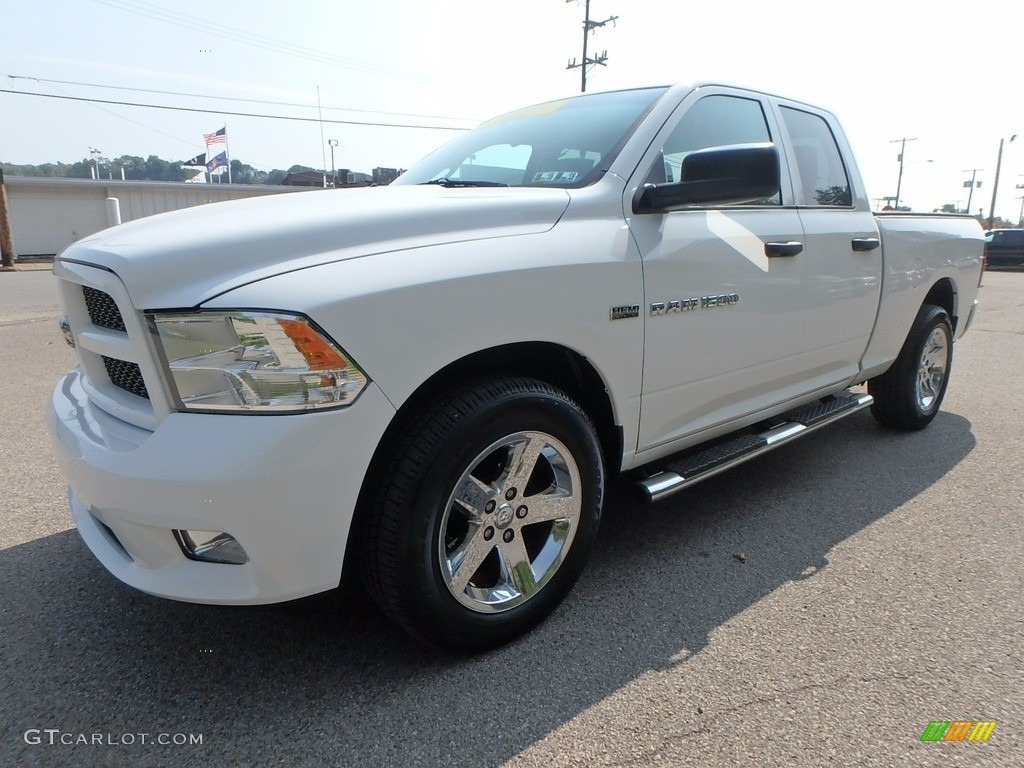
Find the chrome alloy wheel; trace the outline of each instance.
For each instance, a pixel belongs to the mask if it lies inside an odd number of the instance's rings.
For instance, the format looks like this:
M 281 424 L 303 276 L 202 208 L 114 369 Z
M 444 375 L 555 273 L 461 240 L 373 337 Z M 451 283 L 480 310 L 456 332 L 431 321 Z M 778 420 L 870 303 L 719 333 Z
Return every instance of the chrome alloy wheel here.
M 947 374 L 949 359 L 949 341 L 946 333 L 942 327 L 936 327 L 932 331 L 924 345 L 919 363 L 916 389 L 918 404 L 922 412 L 930 411 L 940 393 Z
M 521 432 L 505 436 L 481 452 L 459 479 L 448 500 L 440 526 L 438 549 L 441 576 L 452 595 L 464 606 L 479 613 L 498 613 L 521 605 L 543 589 L 566 558 L 580 522 L 582 503 L 582 482 L 576 462 L 564 444 L 552 436 L 541 432 Z

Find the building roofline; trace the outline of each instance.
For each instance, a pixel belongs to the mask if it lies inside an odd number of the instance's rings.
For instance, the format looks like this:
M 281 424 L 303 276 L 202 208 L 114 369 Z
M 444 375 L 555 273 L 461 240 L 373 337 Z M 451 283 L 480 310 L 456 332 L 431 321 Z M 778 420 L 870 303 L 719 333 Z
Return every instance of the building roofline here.
M 182 189 L 213 188 L 291 191 L 289 187 L 278 185 L 200 183 L 141 180 L 99 179 L 101 180 L 64 177 L 23 176 L 11 175 L 5 172 L 3 181 L 10 186 L 46 186 L 61 187 L 88 186 L 126 189 L 131 188 L 178 188 Z

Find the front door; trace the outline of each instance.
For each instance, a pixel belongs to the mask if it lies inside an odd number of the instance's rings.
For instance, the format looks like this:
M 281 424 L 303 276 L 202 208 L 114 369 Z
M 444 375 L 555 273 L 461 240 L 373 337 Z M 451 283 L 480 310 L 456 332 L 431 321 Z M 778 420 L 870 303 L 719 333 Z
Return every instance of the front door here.
M 783 156 L 782 187 L 776 194 L 753 205 L 685 210 L 661 214 L 630 215 L 630 227 L 642 254 L 646 295 L 644 361 L 639 451 L 665 452 L 685 438 L 694 443 L 698 435 L 792 398 L 804 392 L 806 372 L 802 301 L 806 280 L 806 261 L 802 251 L 803 232 L 797 210 L 781 205 L 792 193 Z M 720 88 L 703 88 L 687 97 L 657 139 L 629 189 L 640 183 L 677 180 L 683 156 L 706 147 L 774 141 L 778 131 L 770 110 L 761 98 Z

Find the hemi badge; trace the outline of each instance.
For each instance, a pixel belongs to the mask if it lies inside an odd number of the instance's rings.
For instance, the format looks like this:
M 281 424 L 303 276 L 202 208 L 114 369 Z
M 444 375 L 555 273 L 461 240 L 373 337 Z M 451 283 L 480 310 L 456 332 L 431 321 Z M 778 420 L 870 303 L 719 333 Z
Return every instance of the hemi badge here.
M 622 319 L 635 318 L 639 316 L 639 307 L 638 303 L 633 305 L 616 306 L 610 308 L 610 320 L 617 320 Z

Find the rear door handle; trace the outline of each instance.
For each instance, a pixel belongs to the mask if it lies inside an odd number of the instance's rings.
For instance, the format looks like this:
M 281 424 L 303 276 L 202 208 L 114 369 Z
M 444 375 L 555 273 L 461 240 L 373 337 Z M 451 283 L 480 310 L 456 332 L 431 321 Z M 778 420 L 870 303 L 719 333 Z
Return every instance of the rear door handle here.
M 790 257 L 799 254 L 803 249 L 803 243 L 796 241 L 788 241 L 784 242 L 767 242 L 764 247 L 766 256 L 771 257 Z
M 852 241 L 852 247 L 853 251 L 871 251 L 880 247 L 880 239 L 873 237 L 865 237 L 863 238 L 854 238 Z

